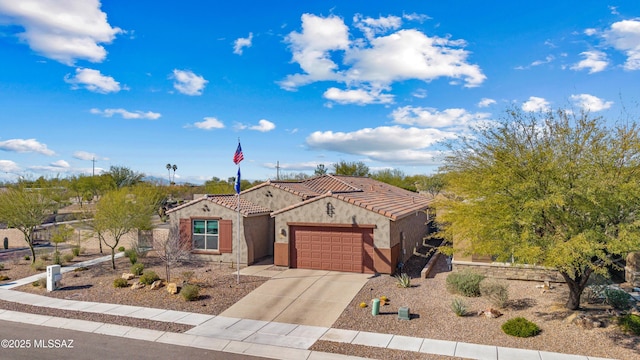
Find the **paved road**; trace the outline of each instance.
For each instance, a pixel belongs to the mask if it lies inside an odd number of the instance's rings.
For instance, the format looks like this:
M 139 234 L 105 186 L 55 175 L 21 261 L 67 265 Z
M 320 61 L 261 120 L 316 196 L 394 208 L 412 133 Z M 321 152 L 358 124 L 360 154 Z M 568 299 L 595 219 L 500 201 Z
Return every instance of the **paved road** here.
M 201 359 L 238 360 L 243 359 L 260 360 L 265 358 L 186 347 L 174 345 L 150 342 L 69 330 L 61 329 L 4 321 L 0 321 L 0 358 L 4 360 L 31 360 L 35 359 L 52 360 L 117 359 L 122 358 L 129 358 L 138 360 L 185 359 Z M 15 348 L 18 346 L 31 346 L 28 348 Z M 14 348 L 7 348 L 12 344 Z

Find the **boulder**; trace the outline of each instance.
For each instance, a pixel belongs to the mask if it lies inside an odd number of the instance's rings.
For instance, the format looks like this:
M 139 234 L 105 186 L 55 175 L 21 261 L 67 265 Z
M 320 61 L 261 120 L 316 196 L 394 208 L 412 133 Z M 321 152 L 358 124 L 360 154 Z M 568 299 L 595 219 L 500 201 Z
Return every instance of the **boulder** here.
M 177 294 L 178 292 L 178 288 L 176 283 L 168 283 L 166 287 L 167 287 L 167 291 L 172 294 Z
M 163 286 L 162 280 L 157 280 L 153 282 L 150 287 L 151 290 L 155 290 L 158 289 Z
M 142 283 L 138 281 L 139 282 L 135 282 L 131 287 L 131 289 L 140 289 L 145 287 L 145 284 Z
M 478 312 L 478 316 L 483 316 L 489 318 L 497 318 L 503 315 L 502 314 L 502 313 L 496 309 L 492 308 L 491 308 Z
M 130 280 L 134 279 L 135 275 L 131 273 L 123 273 L 122 276 L 122 278 L 126 280 Z
M 595 328 L 603 327 L 604 325 L 602 322 L 594 318 L 590 317 L 586 315 L 579 315 L 574 318 L 572 322 L 582 328 L 585 329 L 589 330 Z

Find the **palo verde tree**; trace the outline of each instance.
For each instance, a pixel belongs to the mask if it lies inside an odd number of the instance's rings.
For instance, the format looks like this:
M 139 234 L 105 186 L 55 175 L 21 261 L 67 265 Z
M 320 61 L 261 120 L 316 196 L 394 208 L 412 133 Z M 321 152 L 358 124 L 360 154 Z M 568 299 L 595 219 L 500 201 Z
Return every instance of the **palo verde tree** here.
M 478 130 L 474 135 L 452 145 L 452 153 L 445 160 L 445 197 L 436 203 L 439 213 L 440 235 L 454 243 L 459 240 L 468 253 L 494 256 L 499 261 L 540 265 L 556 269 L 566 281 L 570 292 L 566 307 L 573 310 L 580 308 L 580 297 L 592 273 L 607 275 L 608 269 L 615 266 L 614 258 L 640 248 L 640 134 L 636 122 L 624 122 L 611 126 L 587 113 L 574 114 L 564 111 L 530 114 L 512 110 L 497 125 Z
M 99 240 L 111 249 L 112 268 L 116 270 L 115 261 L 115 249 L 118 247 L 123 236 L 135 230 L 148 230 L 152 229 L 152 217 L 156 212 L 162 198 L 161 194 L 156 187 L 146 184 L 139 184 L 135 186 L 120 188 L 104 194 L 96 204 L 96 209 L 93 221 L 93 229 L 98 234 Z
M 333 164 L 333 169 L 335 174 L 338 175 L 359 176 L 364 177 L 369 175 L 369 167 L 364 164 L 365 163 L 360 161 L 358 162 L 347 162 L 343 160 Z
M 58 204 L 54 199 L 56 198 L 54 189 L 44 187 L 42 188 L 27 188 L 23 182 L 7 187 L 5 191 L 0 191 L 0 222 L 4 223 L 10 228 L 15 228 L 19 230 L 23 233 L 25 241 L 30 249 L 32 262 L 35 262 L 34 235 L 36 229 L 57 209 Z

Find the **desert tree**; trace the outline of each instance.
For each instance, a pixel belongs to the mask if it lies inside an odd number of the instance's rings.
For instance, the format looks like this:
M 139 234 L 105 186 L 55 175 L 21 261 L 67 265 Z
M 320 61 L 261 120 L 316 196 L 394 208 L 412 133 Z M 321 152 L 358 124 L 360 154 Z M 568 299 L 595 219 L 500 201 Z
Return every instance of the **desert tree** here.
M 122 237 L 134 230 L 149 230 L 153 228 L 152 217 L 156 212 L 162 198 L 161 194 L 156 187 L 146 184 L 139 184 L 135 186 L 120 188 L 104 194 L 97 203 L 92 225 L 99 238 L 105 245 L 111 249 L 112 268 L 115 269 L 115 250 L 119 245 Z
M 342 160 L 337 163 L 333 163 L 333 169 L 335 174 L 338 175 L 360 176 L 364 177 L 369 175 L 369 167 L 362 162 L 361 161 L 357 162 L 349 162 Z
M 439 213 L 440 236 L 463 245 L 465 252 L 492 256 L 498 261 L 538 265 L 556 269 L 566 281 L 569 291 L 566 307 L 573 310 L 580 308 L 580 297 L 592 273 L 607 275 L 609 268 L 616 267 L 615 258 L 640 248 L 640 136 L 637 124 L 632 121 L 622 121 L 612 125 L 585 112 L 573 113 L 562 110 L 544 113 L 526 113 L 509 109 L 503 119 L 476 131 L 473 135 L 451 144 L 451 152 L 444 162 L 445 196 L 435 202 Z
M 162 237 L 154 241 L 154 251 L 164 264 L 167 282 L 170 282 L 171 276 L 171 269 L 177 265 L 184 262 L 189 261 L 191 255 L 190 246 L 180 241 L 178 230 L 171 228 L 166 237 Z
M 110 176 L 115 184 L 116 188 L 121 188 L 126 187 L 133 186 L 141 182 L 145 175 L 141 173 L 136 172 L 127 167 L 121 166 L 111 166 L 109 171 L 103 173 Z
M 49 188 L 27 188 L 23 182 L 17 184 L 7 187 L 4 191 L 0 191 L 0 221 L 6 224 L 10 228 L 16 228 L 24 235 L 24 239 L 28 246 L 31 252 L 32 263 L 35 262 L 34 235 L 37 229 L 59 206 L 55 199 L 55 191 Z

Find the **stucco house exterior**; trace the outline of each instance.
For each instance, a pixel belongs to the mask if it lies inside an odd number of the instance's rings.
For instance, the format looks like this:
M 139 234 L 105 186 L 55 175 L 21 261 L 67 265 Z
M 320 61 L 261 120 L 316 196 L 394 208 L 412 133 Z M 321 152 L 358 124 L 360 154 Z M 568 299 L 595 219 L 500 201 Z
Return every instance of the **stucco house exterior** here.
M 168 211 L 171 227 L 177 230 L 185 244 L 190 244 L 192 252 L 208 258 L 213 261 L 234 262 L 239 251 L 241 264 L 251 264 L 265 256 L 273 256 L 274 264 L 294 268 L 320 269 L 364 273 L 393 273 L 398 263 L 405 261 L 422 242 L 428 231 L 430 198 L 368 178 L 332 175 L 324 175 L 300 181 L 268 181 L 240 193 L 240 212 L 238 213 L 238 195 L 207 195 Z

